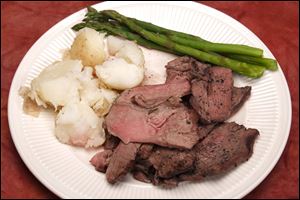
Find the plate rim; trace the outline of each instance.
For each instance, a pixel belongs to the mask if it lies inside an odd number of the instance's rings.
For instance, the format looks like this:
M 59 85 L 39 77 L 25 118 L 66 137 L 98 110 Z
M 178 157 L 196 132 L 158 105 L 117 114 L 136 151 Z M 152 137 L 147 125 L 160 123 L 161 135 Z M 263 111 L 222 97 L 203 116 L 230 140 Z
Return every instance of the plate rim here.
M 8 122 L 11 135 L 15 146 L 21 158 L 27 167 L 34 176 L 45 186 L 52 192 L 60 197 L 64 198 L 68 198 L 70 197 L 56 188 L 47 181 L 46 178 L 39 174 L 38 172 L 29 161 L 29 160 L 23 152 L 21 147 L 16 136 L 17 134 L 15 129 L 13 125 L 13 119 L 12 114 L 14 109 L 12 100 L 13 96 L 12 92 L 16 84 L 16 78 L 21 72 L 21 68 L 31 53 L 30 52 L 37 46 L 41 45 L 43 39 L 48 37 L 53 32 L 57 29 L 64 24 L 67 19 L 71 20 L 73 18 L 85 11 L 86 8 L 84 8 L 66 17 L 58 22 L 45 32 L 30 48 L 25 54 L 17 68 L 10 86 L 8 101 Z M 228 20 L 242 27 L 245 34 L 250 34 L 254 37 L 256 37 L 259 42 L 268 52 L 273 58 L 275 58 L 272 53 L 259 37 L 249 29 L 243 24 L 232 17 L 216 9 L 198 2 L 184 2 L 184 4 L 179 1 L 167 1 L 163 2 L 147 1 L 146 2 L 140 1 L 139 2 L 133 1 L 115 1 L 113 2 L 103 2 L 97 3 L 91 6 L 99 7 L 112 6 L 123 6 L 135 4 L 159 4 L 166 5 L 177 6 L 185 8 L 193 9 L 202 7 L 207 9 L 211 12 L 217 13 L 220 17 L 224 17 L 225 20 Z M 278 162 L 285 148 L 290 134 L 290 130 L 292 121 L 292 116 L 291 97 L 289 88 L 287 82 L 286 78 L 280 66 L 278 70 L 283 79 L 284 83 L 283 90 L 286 94 L 288 118 L 287 121 L 287 127 L 286 131 L 288 132 L 285 136 L 284 140 L 278 150 L 278 152 L 271 163 L 268 167 L 264 172 L 264 174 L 249 186 L 242 192 L 236 195 L 234 198 L 241 198 L 245 196 L 259 185 L 270 173 L 274 168 Z

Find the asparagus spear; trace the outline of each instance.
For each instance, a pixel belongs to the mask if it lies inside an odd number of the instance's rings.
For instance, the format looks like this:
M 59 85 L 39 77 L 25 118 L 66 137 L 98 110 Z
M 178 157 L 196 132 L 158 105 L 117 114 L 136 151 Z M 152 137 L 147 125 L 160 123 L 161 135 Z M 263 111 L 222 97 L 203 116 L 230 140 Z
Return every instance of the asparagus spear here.
M 134 18 L 128 18 L 128 20 L 130 20 L 134 22 L 141 27 L 152 32 L 163 34 L 167 36 L 172 40 L 177 43 L 190 46 L 191 47 L 201 50 L 206 51 L 212 51 L 220 53 L 229 53 L 245 55 L 256 57 L 262 57 L 263 53 L 262 49 L 252 47 L 245 45 L 233 44 L 213 43 L 203 39 L 197 36 L 192 35 L 160 27 L 151 23 L 146 22 L 138 20 Z M 99 11 L 99 15 L 103 14 L 103 11 Z
M 163 34 L 169 36 L 171 40 L 172 40 L 178 43 L 202 50 L 219 52 L 220 53 L 233 53 L 252 56 L 257 57 L 262 57 L 263 53 L 263 50 L 258 48 L 251 47 L 246 45 L 232 44 L 216 43 L 210 42 L 200 37 L 189 34 L 168 29 L 155 25 L 151 23 L 138 20 L 134 18 L 129 18 L 132 20 L 138 25 L 142 27 L 147 30 L 154 32 Z
M 175 42 L 185 45 L 189 45 L 191 47 L 196 48 L 201 50 L 218 52 L 219 53 L 232 53 L 236 54 L 247 55 L 257 57 L 262 57 L 263 53 L 262 49 L 252 47 L 245 45 L 233 44 L 213 43 L 196 36 L 168 29 L 155 25 L 151 23 L 138 20 L 134 18 L 127 18 L 129 19 L 135 22 L 135 23 L 143 28 L 152 32 L 159 33 L 166 35 L 172 40 Z M 99 15 L 103 17 L 102 12 L 101 10 L 98 14 Z M 93 10 L 93 14 L 95 13 Z
M 151 32 L 144 29 L 131 20 L 113 10 L 106 10 L 101 12 L 102 13 L 126 25 L 130 30 L 134 31 L 146 39 L 151 41 L 157 44 L 177 52 L 194 57 L 197 59 L 232 69 L 233 71 L 242 75 L 249 76 L 247 77 L 257 78 L 262 76 L 264 72 L 264 68 L 261 66 L 249 64 L 242 62 L 237 61 L 223 56 L 210 54 L 193 48 L 189 47 L 176 43 L 171 40 L 166 36 L 161 34 L 155 34 Z
M 147 29 L 150 29 L 157 32 L 166 33 L 169 38 L 177 43 L 186 45 L 198 49 L 203 50 L 209 53 L 212 53 L 211 48 L 210 49 L 212 43 L 204 40 L 196 36 L 191 35 L 179 32 L 169 30 L 161 27 L 159 27 L 150 23 L 141 21 L 133 18 L 128 18 L 143 26 Z M 230 58 L 248 63 L 253 64 L 264 66 L 266 69 L 274 71 L 278 69 L 276 60 L 267 58 L 262 58 L 250 56 L 234 54 L 228 54 L 223 54 L 223 55 Z M 101 22 L 106 21 L 115 25 L 121 27 L 126 31 L 130 31 L 129 29 L 118 22 L 114 20 L 110 20 L 109 17 L 102 15 L 104 14 L 98 13 L 93 12 L 86 15 L 88 19 L 84 19 L 84 21 L 94 21 Z M 240 53 L 240 48 L 237 48 L 237 45 L 226 44 L 226 46 L 222 47 L 217 45 L 213 48 L 220 48 L 219 52 L 231 51 L 230 47 L 235 52 Z M 204 41 L 199 46 L 199 42 L 194 41 L 195 39 Z M 251 55 L 252 50 L 243 48 L 242 51 L 249 51 Z M 177 34 L 172 33 L 174 32 Z
M 92 6 L 88 6 L 87 9 L 89 13 L 98 13 L 98 11 L 94 8 Z
M 177 43 L 184 45 L 201 50 L 206 51 L 211 51 L 219 53 L 242 54 L 241 55 L 256 57 L 262 57 L 263 51 L 260 49 L 251 47 L 244 45 L 235 44 L 231 44 L 213 43 L 205 41 L 202 41 L 197 38 L 194 39 L 181 37 L 176 35 L 167 35 L 171 40 Z
M 267 58 L 260 58 L 247 56 L 241 55 L 229 54 L 225 54 L 224 56 L 237 60 L 245 62 L 252 64 L 260 65 L 265 67 L 267 69 L 272 71 L 276 71 L 278 68 L 277 61 L 273 59 Z

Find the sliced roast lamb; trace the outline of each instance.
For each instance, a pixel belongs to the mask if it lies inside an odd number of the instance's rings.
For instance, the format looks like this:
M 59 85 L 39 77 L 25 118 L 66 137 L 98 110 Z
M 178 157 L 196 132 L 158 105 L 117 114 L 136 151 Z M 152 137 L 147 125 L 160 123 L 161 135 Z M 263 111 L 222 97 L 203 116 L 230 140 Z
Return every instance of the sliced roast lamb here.
M 104 146 L 104 150 L 99 152 L 93 156 L 90 162 L 95 168 L 98 171 L 105 173 L 109 164 L 111 157 L 113 154 L 113 152 L 119 144 L 120 143 L 120 139 L 108 133 L 106 133 L 106 140 L 103 146 Z
M 194 167 L 194 162 L 195 158 L 193 154 L 192 155 L 189 151 L 174 149 L 159 147 L 157 147 L 153 152 L 149 158 L 150 163 L 152 164 L 156 171 L 156 175 L 161 178 L 171 178 L 179 174 L 192 170 Z
M 213 129 L 217 124 L 215 123 L 213 124 L 203 125 L 199 125 L 198 130 L 199 140 L 204 139 Z
M 151 183 L 152 181 L 149 176 L 149 175 L 141 171 L 137 170 L 138 171 L 133 171 L 132 173 L 134 178 L 139 181 L 146 183 Z
M 165 66 L 166 70 L 167 77 L 166 78 L 166 83 L 173 82 L 179 82 L 183 80 L 186 80 L 191 81 L 194 77 L 198 77 L 202 75 L 205 76 L 204 70 L 211 65 L 205 64 L 196 60 L 196 59 L 190 57 L 184 56 L 175 59 L 171 61 Z
M 250 96 L 251 92 L 251 88 L 250 86 L 247 86 L 239 88 L 235 87 L 233 89 L 232 98 L 232 102 L 231 115 L 235 114 L 242 106 L 245 102 Z
M 106 178 L 109 183 L 115 183 L 123 177 L 132 169 L 136 156 L 136 155 L 141 144 L 137 143 L 133 143 L 125 144 L 121 142 L 120 142 L 118 146 L 114 151 L 110 159 L 110 161 L 106 171 Z
M 111 150 L 106 150 L 99 152 L 93 156 L 90 162 L 95 168 L 98 171 L 105 173 L 109 164 L 111 157 L 113 153 L 113 151 Z
M 208 124 L 215 122 L 222 122 L 226 120 L 230 116 L 231 110 L 232 93 L 233 85 L 232 73 L 230 69 L 219 67 L 211 67 L 206 69 L 208 80 L 200 79 L 194 79 L 192 82 L 192 97 L 190 98 L 190 102 L 193 108 L 196 110 L 200 117 L 201 122 Z
M 120 139 L 119 138 L 112 135 L 108 133 L 106 135 L 106 140 L 104 144 L 104 146 L 103 144 L 105 150 L 114 150 L 118 145 L 120 141 Z
M 165 187 L 175 187 L 182 181 L 199 181 L 205 177 L 221 174 L 249 159 L 252 154 L 254 142 L 259 133 L 256 129 L 248 129 L 233 122 L 229 123 L 223 122 L 238 111 L 250 95 L 251 87 L 247 86 L 240 88 L 233 87 L 233 79 L 231 70 L 202 63 L 192 58 L 184 56 L 171 61 L 166 65 L 167 79 L 165 84 L 143 86 L 130 89 L 123 92 L 114 103 L 105 120 L 105 127 L 111 135 L 108 135 L 103 151 L 95 155 L 90 161 L 98 171 L 105 172 L 108 183 L 115 183 L 131 171 L 137 180 Z
M 223 123 L 215 126 L 215 128 L 204 139 L 200 141 L 190 150 L 182 150 L 157 146 L 155 145 L 150 156 L 142 162 L 136 160 L 134 177 L 138 180 L 143 180 L 147 182 L 151 181 L 155 185 L 161 185 L 165 187 L 170 183 L 170 187 L 176 186 L 178 182 L 185 181 L 198 181 L 203 179 L 208 176 L 220 175 L 247 160 L 251 157 L 255 140 L 259 133 L 256 129 L 247 129 L 243 126 L 232 122 L 230 123 Z
M 152 154 L 152 149 L 153 151 L 154 145 L 152 144 L 142 144 L 139 149 L 138 153 L 137 154 L 137 159 L 148 159 L 151 154 Z
M 229 69 L 223 68 L 218 67 L 218 68 L 209 69 L 211 65 L 200 62 L 190 57 L 184 56 L 175 59 L 171 61 L 165 66 L 167 74 L 166 82 L 179 82 L 185 79 L 193 82 L 192 84 L 193 96 L 191 100 L 193 103 L 194 109 L 197 110 L 200 115 L 201 121 L 205 123 L 210 123 L 214 121 L 222 122 L 226 120 L 240 109 L 240 108 L 248 98 L 250 95 L 251 89 L 252 88 L 248 86 L 240 88 L 232 87 L 231 108 L 229 112 L 229 101 L 230 92 L 226 92 L 227 96 L 223 99 L 224 95 L 218 91 L 221 89 L 216 86 L 221 86 L 225 83 L 224 80 L 228 80 L 229 82 L 233 82 L 232 78 L 232 74 Z M 210 108 L 216 108 L 219 110 L 217 106 L 221 106 L 223 107 L 220 111 L 222 116 L 218 116 L 221 114 L 217 113 L 217 118 L 211 120 L 210 113 L 215 111 L 210 111 Z M 220 71 L 221 75 L 223 70 L 227 72 L 224 79 L 214 81 L 214 76 L 213 78 L 209 77 Z M 184 97 L 184 102 L 186 106 L 190 105 L 185 101 L 190 99 L 190 96 Z M 204 97 L 207 99 L 203 99 L 203 95 L 205 93 Z M 220 102 L 222 100 L 225 102 Z
M 112 134 L 120 138 L 126 144 L 130 142 L 149 143 L 170 147 L 191 149 L 196 144 L 199 139 L 197 128 L 198 124 L 198 116 L 194 110 L 188 108 L 182 104 L 180 98 L 190 92 L 190 85 L 188 81 L 180 81 L 182 82 L 137 87 L 123 92 L 115 102 L 105 120 L 108 131 Z
M 207 176 L 219 175 L 242 163 L 250 158 L 253 152 L 253 148 L 254 142 L 256 138 L 259 134 L 258 130 L 249 128 L 248 130 L 243 126 L 233 122 L 229 123 L 223 123 L 213 129 L 207 137 L 196 145 L 194 147 L 191 151 L 196 157 L 194 170 L 185 174 L 180 175 L 181 180 L 187 180 L 191 181 L 200 180 Z

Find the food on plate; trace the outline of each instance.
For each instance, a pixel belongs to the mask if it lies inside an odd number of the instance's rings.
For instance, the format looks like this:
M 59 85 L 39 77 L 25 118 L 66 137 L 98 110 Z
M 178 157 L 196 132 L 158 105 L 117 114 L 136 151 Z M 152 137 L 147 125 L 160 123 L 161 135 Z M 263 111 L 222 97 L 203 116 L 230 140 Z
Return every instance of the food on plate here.
M 106 170 L 106 177 L 108 182 L 111 183 L 115 183 L 126 174 L 131 168 L 135 160 L 136 155 L 141 144 L 137 143 L 131 143 L 127 144 L 127 145 L 121 142 L 114 150 L 114 152 L 109 159 L 110 159 L 109 163 Z
M 107 41 L 107 47 L 109 52 L 113 57 L 107 60 L 101 65 L 96 65 L 96 73 L 100 80 L 108 87 L 113 89 L 122 90 L 128 89 L 139 85 L 143 81 L 144 77 L 144 64 L 145 62 L 143 53 L 136 43 L 129 41 L 124 40 L 117 37 L 112 36 L 108 36 Z
M 104 49 L 104 38 L 105 34 L 103 33 L 99 33 L 93 29 L 89 28 L 83 28 L 83 29 L 79 31 L 71 47 L 70 51 L 70 55 L 71 59 L 76 59 L 81 60 L 83 65 L 86 66 L 95 66 L 95 65 L 103 63 L 106 57 L 106 53 Z
M 142 51 L 138 46 L 136 43 L 129 41 L 125 41 L 123 46 L 119 49 L 115 55 L 117 57 L 125 59 L 128 62 L 134 64 L 143 68 L 144 66 L 145 61 L 144 58 Z
M 91 147 L 97 147 L 101 145 L 105 142 L 105 133 L 102 127 L 103 118 L 99 118 L 91 107 L 85 102 L 70 102 L 61 109 L 58 114 L 55 121 L 55 135 L 61 142 L 78 146 L 82 146 L 86 148 Z
M 107 181 L 112 184 L 120 181 L 128 172 L 132 172 L 134 178 L 140 181 L 170 188 L 184 181 L 200 181 L 208 177 L 222 174 L 251 158 L 255 139 L 259 136 L 259 131 L 227 120 L 241 108 L 251 95 L 251 86 L 234 87 L 233 72 L 252 78 L 260 78 L 266 69 L 277 70 L 277 61 L 264 57 L 261 49 L 244 45 L 213 43 L 196 36 L 163 28 L 150 23 L 127 17 L 112 10 L 97 11 L 89 6 L 85 21 L 74 26 L 73 30 L 79 31 L 71 47 L 62 61 L 58 61 L 47 67 L 31 83 L 31 87 L 21 87 L 19 93 L 24 99 L 23 109 L 25 113 L 37 116 L 41 106 L 45 108 L 54 108 L 57 114 L 55 121 L 55 135 L 60 142 L 86 148 L 103 146 L 104 148 L 89 160 L 96 170 L 106 174 Z M 171 53 L 182 56 L 167 63 L 165 67 L 166 73 L 165 83 L 154 85 L 141 85 L 145 71 L 145 60 L 142 49 L 138 45 Z
M 105 46 L 105 33 L 100 34 L 93 29 L 87 28 L 83 28 L 78 33 L 69 51 L 66 50 L 62 61 L 57 61 L 44 69 L 38 76 L 32 80 L 30 87 L 21 87 L 19 93 L 24 98 L 23 109 L 25 113 L 37 117 L 40 111 L 40 106 L 49 109 L 54 109 L 57 114 L 55 122 L 55 134 L 60 142 L 68 144 L 87 148 L 92 147 L 100 147 L 105 141 L 105 133 L 102 125 L 104 116 L 108 113 L 113 103 L 119 94 L 115 89 L 119 91 L 137 86 L 141 83 L 144 77 L 144 58 L 142 50 L 133 42 L 109 36 L 107 46 Z M 115 41 L 119 41 L 120 45 L 118 46 Z M 113 52 L 109 54 L 107 49 Z
M 98 153 L 91 159 L 91 163 L 100 171 L 106 173 L 106 177 L 109 183 L 115 183 L 121 180 L 127 173 L 131 171 L 137 180 L 167 187 L 172 187 L 177 186 L 179 182 L 186 181 L 199 181 L 205 179 L 205 177 L 218 175 L 226 172 L 249 159 L 252 155 L 254 142 L 259 132 L 255 129 L 247 129 L 243 126 L 232 122 L 225 122 L 214 127 L 204 139 L 197 142 L 192 149 L 186 150 L 175 148 L 171 148 L 148 144 L 134 143 L 125 144 L 121 141 L 115 149 L 106 149 Z
M 164 146 L 187 148 L 191 148 L 199 139 L 199 135 L 197 131 L 197 125 L 198 117 L 194 110 L 185 107 L 180 101 L 180 97 L 187 95 L 190 91 L 190 85 L 188 81 L 178 83 L 174 83 L 158 85 L 150 85 L 137 87 L 123 92 L 115 102 L 106 118 L 106 126 L 109 133 L 121 139 L 124 143 L 135 142 L 152 143 Z
M 96 68 L 96 73 L 99 78 L 104 84 L 110 88 L 119 90 L 123 90 L 131 88 L 137 86 L 143 81 L 144 75 L 144 68 L 131 63 L 129 63 L 123 58 L 113 58 L 115 59 L 105 61 L 102 65 L 97 65 Z
M 121 180 L 128 172 L 132 172 L 134 178 L 140 181 L 166 187 L 173 187 L 184 181 L 199 181 L 208 176 L 219 175 L 248 160 L 252 156 L 254 142 L 259 133 L 256 129 L 247 128 L 234 122 L 225 122 L 232 114 L 237 112 L 250 96 L 251 87 L 247 86 L 239 88 L 234 86 L 232 73 L 230 69 L 204 64 L 190 57 L 184 56 L 171 61 L 165 66 L 167 75 L 165 84 L 139 86 L 123 91 L 114 103 L 105 119 L 106 128 L 109 134 L 103 150 L 94 155 L 90 161 L 96 170 L 106 174 L 107 181 L 113 184 Z
M 245 45 L 234 44 L 214 43 L 203 39 L 197 36 L 175 31 L 157 26 L 153 24 L 136 19 L 127 17 L 113 10 L 106 10 L 98 11 L 92 7 L 88 7 L 88 13 L 82 23 L 76 24 L 72 29 L 77 31 L 85 27 L 93 28 L 98 31 L 105 31 L 109 34 L 117 35 L 127 39 L 136 41 L 137 43 L 150 49 L 155 49 L 181 55 L 189 55 L 201 61 L 207 62 L 224 67 L 228 68 L 239 74 L 253 78 L 257 78 L 261 77 L 266 69 L 274 71 L 278 69 L 276 60 L 267 58 L 263 58 L 263 50 L 258 48 L 252 47 Z
M 93 71 L 94 69 L 90 67 L 85 67 L 83 71 L 79 74 L 78 73 L 78 78 L 80 82 L 81 86 L 79 89 L 80 97 L 81 101 L 85 102 L 101 117 L 107 114 L 109 110 L 111 105 L 118 95 L 118 93 L 114 91 L 99 87 L 100 82 L 101 81 L 93 76 Z
M 206 94 L 206 96 L 203 96 L 204 102 L 209 103 L 212 103 L 207 101 L 209 96 L 213 102 L 220 98 L 216 92 L 212 90 L 215 86 L 213 87 L 208 87 L 204 90 L 198 90 L 196 84 L 199 82 L 205 82 L 206 86 L 210 86 L 219 82 L 220 81 L 216 81 L 216 83 L 209 81 L 205 77 L 208 71 L 211 71 L 211 69 L 207 70 L 212 65 L 202 63 L 190 57 L 184 56 L 169 62 L 165 67 L 167 76 L 166 79 L 166 83 L 177 82 L 183 80 L 187 80 L 191 81 L 194 78 L 196 78 L 192 83 L 194 89 L 192 89 L 193 97 L 190 98 L 191 105 L 195 100 L 192 99 L 199 99 L 199 104 L 200 103 L 204 104 L 205 108 L 208 109 L 208 105 L 200 101 L 202 99 L 197 96 L 197 92 Z M 226 119 L 227 119 L 240 109 L 243 104 L 249 97 L 251 92 L 251 87 L 249 86 L 239 88 L 237 87 L 228 88 L 233 91 L 232 92 L 231 104 L 230 115 L 227 115 Z M 204 114 L 201 108 L 197 108 L 196 102 L 193 109 L 198 110 L 199 115 Z M 232 79 L 231 74 L 228 74 L 228 78 Z M 212 99 L 214 93 L 217 99 Z M 202 117 L 202 121 L 205 120 L 205 116 Z M 213 70 L 219 68 L 214 68 Z
M 31 88 L 22 86 L 19 92 L 24 99 L 23 108 L 24 112 L 33 116 L 38 116 L 41 105 L 45 108 L 53 108 L 58 112 L 55 123 L 55 134 L 59 141 L 63 143 L 79 146 L 87 148 L 92 147 L 97 147 L 103 144 L 105 140 L 105 133 L 102 127 L 103 118 L 108 112 L 113 102 L 117 98 L 118 93 L 112 90 L 99 87 L 100 81 L 98 78 L 93 76 L 93 67 L 83 67 L 80 60 L 62 60 L 64 61 L 59 61 L 45 68 L 31 83 Z
M 36 105 L 42 106 L 46 108 L 50 105 L 56 109 L 60 106 L 60 107 L 65 105 L 70 102 L 79 101 L 80 97 L 78 88 L 80 87 L 80 83 L 76 77 L 77 74 L 80 73 L 83 67 L 79 60 L 64 60 L 66 61 L 56 62 L 49 66 L 42 71 L 39 76 L 32 80 L 31 85 L 31 90 L 28 95 L 33 100 L 38 104 Z
M 42 108 L 38 106 L 35 101 L 34 101 L 27 95 L 30 93 L 30 89 L 31 88 L 22 86 L 19 90 L 19 95 L 23 97 L 24 100 L 23 105 L 23 110 L 25 114 L 30 115 L 36 117 L 38 117 L 40 113 L 41 109 Z
M 200 117 L 200 120 L 204 123 L 221 122 L 226 120 L 230 115 L 231 111 L 232 99 L 233 81 L 232 74 L 231 70 L 225 68 L 219 67 L 208 67 L 210 68 L 205 69 L 203 73 L 205 78 L 201 77 L 194 79 L 191 84 L 192 97 L 190 98 L 190 102 L 193 108 L 196 110 Z
M 107 38 L 107 45 L 109 54 L 113 56 L 123 47 L 125 43 L 125 39 L 118 37 L 110 35 Z
M 253 153 L 253 148 L 254 142 L 256 138 L 259 134 L 258 130 L 249 128 L 250 129 L 246 129 L 243 125 L 239 125 L 234 122 L 226 123 L 222 123 L 214 128 L 206 138 L 195 146 L 194 149 L 197 153 L 196 154 L 195 168 L 192 173 L 188 174 L 184 174 L 179 177 L 183 180 L 200 180 L 207 176 L 217 175 L 238 165 L 243 162 L 247 161 Z

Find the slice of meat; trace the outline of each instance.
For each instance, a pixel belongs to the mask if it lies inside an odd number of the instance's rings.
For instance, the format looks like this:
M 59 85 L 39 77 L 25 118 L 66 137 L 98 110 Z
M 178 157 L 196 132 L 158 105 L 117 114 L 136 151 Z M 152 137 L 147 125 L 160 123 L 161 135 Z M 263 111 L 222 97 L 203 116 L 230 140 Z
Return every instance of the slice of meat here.
M 179 82 L 183 80 L 186 80 L 190 81 L 194 79 L 201 80 L 205 82 L 211 82 L 209 75 L 207 72 L 207 70 L 211 65 L 200 62 L 190 57 L 184 56 L 173 60 L 169 62 L 166 66 L 167 77 L 166 82 Z M 250 95 L 251 87 L 247 86 L 241 88 L 233 87 L 232 92 L 232 105 L 231 112 L 227 112 L 228 115 L 223 117 L 224 120 L 218 120 L 220 121 L 224 121 L 239 110 L 240 108 L 248 98 Z M 208 86 L 212 84 L 200 84 L 203 89 L 209 89 Z M 200 83 L 195 83 L 195 88 Z M 194 105 L 197 106 L 194 98 Z M 198 90 L 198 93 L 202 93 L 202 92 Z M 191 99 L 188 96 L 187 99 Z M 197 98 L 200 100 L 203 98 Z M 193 82 L 197 82 L 196 80 Z M 201 121 L 205 121 L 205 119 Z M 196 90 L 198 89 L 193 89 Z M 211 122 L 206 122 L 209 123 Z
M 192 75 L 191 75 L 190 71 L 178 71 L 174 69 L 167 69 L 166 72 L 167 76 L 166 79 L 166 83 L 182 82 L 180 81 L 186 80 L 190 81 L 192 79 Z
M 154 145 L 150 144 L 142 144 L 139 149 L 138 153 L 137 154 L 137 159 L 145 159 L 149 158 L 149 157 L 152 153 L 152 151 L 154 147 Z
M 136 180 L 147 183 L 151 183 L 152 182 L 148 175 L 144 173 L 141 171 L 133 171 L 133 176 Z
M 206 74 L 209 78 L 207 80 L 201 79 L 194 79 L 192 82 L 192 97 L 190 98 L 190 102 L 193 108 L 196 110 L 200 117 L 201 122 L 207 124 L 215 122 L 222 122 L 226 120 L 230 116 L 231 110 L 231 105 L 233 84 L 232 71 L 228 69 L 221 67 L 211 67 L 206 69 Z
M 106 140 L 103 146 L 104 146 L 104 151 L 99 152 L 94 155 L 90 161 L 90 162 L 95 168 L 98 171 L 105 173 L 110 162 L 111 158 L 111 157 L 113 154 L 113 152 L 119 144 L 120 143 L 120 139 L 108 133 L 106 133 Z
M 199 77 L 204 72 L 205 68 L 209 67 L 210 65 L 202 63 L 191 57 L 184 56 L 175 59 L 171 61 L 165 66 L 166 70 L 167 77 L 166 79 L 166 83 L 172 82 L 176 82 L 180 81 L 185 80 L 191 81 L 192 80 L 194 76 Z
M 169 119 L 165 122 L 163 126 L 157 130 L 157 137 L 151 137 L 150 142 L 158 145 L 167 147 L 191 149 L 198 141 L 199 139 L 198 131 L 198 127 L 197 123 L 199 118 L 197 114 L 194 110 L 182 106 L 177 108 L 175 113 L 169 117 Z
M 199 141 L 199 136 L 197 133 L 197 126 L 198 116 L 194 111 L 183 106 L 176 108 L 165 108 L 162 106 L 153 111 L 153 110 L 148 111 L 140 110 L 135 107 L 128 105 L 113 105 L 111 112 L 106 119 L 108 125 L 108 129 L 110 133 L 115 135 L 121 139 L 125 143 L 133 142 L 150 143 L 157 144 L 163 146 L 186 148 L 190 148 Z M 115 112 L 115 117 L 113 116 Z
M 118 103 L 135 103 L 142 107 L 146 108 L 150 108 L 155 107 L 160 104 L 172 97 L 181 97 L 186 95 L 190 93 L 190 91 L 191 87 L 189 82 L 187 81 L 180 81 L 182 82 L 174 83 L 163 84 L 153 85 L 148 85 L 137 87 L 130 89 L 124 91 L 118 98 L 115 102 Z
M 200 141 L 190 150 L 173 149 L 154 145 L 152 152 L 149 158 L 142 160 L 137 160 L 134 167 L 134 171 L 136 174 L 138 180 L 152 182 L 152 184 L 164 187 L 176 187 L 180 181 L 198 181 L 203 179 L 207 176 L 212 176 L 222 174 L 234 167 L 249 159 L 252 155 L 254 142 L 259 133 L 256 129 L 247 129 L 243 126 L 232 122 L 230 123 L 224 123 L 217 125 L 209 125 L 203 126 L 200 128 L 211 130 L 213 126 L 214 128 L 204 139 Z
M 192 78 L 202 79 L 203 80 L 208 80 L 207 74 L 206 70 L 211 67 L 212 67 L 212 65 L 200 62 L 196 60 L 195 59 L 192 63 L 191 74 Z
M 195 79 L 199 79 L 205 81 L 209 81 L 209 77 L 206 71 L 207 68 L 212 66 L 210 64 L 206 64 L 198 61 L 193 58 L 185 56 L 174 59 L 165 66 L 166 67 L 167 77 L 166 82 L 176 82 L 184 80 L 192 81 L 190 80 Z M 230 113 L 228 113 L 229 115 L 225 118 L 227 119 L 228 118 L 239 110 L 240 108 L 248 98 L 250 95 L 251 89 L 252 88 L 248 86 L 240 88 L 234 87 L 233 86 L 232 93 L 232 108 Z M 191 97 L 187 97 L 188 100 Z M 188 103 L 187 106 L 189 106 Z
M 109 150 L 114 150 L 118 145 L 120 141 L 120 139 L 108 133 L 106 135 L 106 140 L 104 144 L 104 149 Z
M 105 150 L 103 151 L 98 153 L 94 155 L 90 161 L 90 162 L 95 168 L 98 171 L 105 173 L 110 161 L 111 157 L 113 153 L 112 150 Z
M 140 171 L 148 175 L 154 175 L 155 171 L 156 170 L 153 170 L 151 162 L 150 163 L 149 159 L 142 160 L 140 158 L 138 161 L 137 159 L 134 165 L 133 171 Z
M 153 152 L 149 158 L 150 163 L 151 163 L 156 170 L 156 175 L 161 178 L 167 178 L 167 179 L 175 176 L 184 172 L 190 171 L 194 167 L 193 164 L 195 159 L 193 154 L 189 153 L 189 152 L 176 149 L 171 149 L 167 148 L 157 147 L 155 151 Z
M 131 89 L 123 92 L 113 105 L 105 120 L 108 131 L 113 135 L 118 137 L 125 143 L 133 142 L 157 144 L 163 146 L 182 148 L 186 148 L 190 149 L 193 145 L 197 143 L 199 136 L 197 133 L 197 129 L 198 115 L 193 110 L 186 107 L 181 103 L 179 101 L 179 97 L 186 95 L 190 90 L 190 85 L 186 80 L 185 82 L 171 83 L 160 85 L 144 86 Z
M 190 71 L 192 67 L 192 62 L 196 61 L 195 60 L 194 58 L 186 56 L 181 56 L 183 57 L 179 57 L 167 63 L 166 68 L 167 69 L 173 69 L 177 71 L 182 71 L 182 72 L 186 71 Z
M 160 186 L 167 189 L 171 189 L 177 187 L 180 181 L 181 180 L 176 177 L 173 177 L 168 179 L 162 178 L 156 176 L 151 180 L 153 185 Z
M 213 129 L 216 125 L 217 124 L 210 124 L 208 125 L 199 125 L 198 130 L 199 140 L 200 140 L 206 137 Z
M 234 87 L 232 93 L 232 102 L 231 115 L 235 114 L 242 106 L 245 102 L 246 101 L 247 101 L 250 96 L 251 92 L 251 87 L 249 86 L 245 86 L 247 87 L 242 87 L 240 88 Z
M 155 174 L 155 170 L 152 165 L 148 158 L 149 158 L 153 151 L 155 145 L 149 144 L 142 144 L 140 147 L 136 157 L 135 163 L 133 169 L 133 174 L 134 178 L 138 180 L 143 182 L 147 182 L 152 180 Z
M 256 129 L 247 129 L 243 126 L 232 122 L 230 123 L 225 123 L 221 124 L 214 129 L 206 138 L 194 146 L 194 147 L 191 151 L 195 154 L 196 158 L 195 163 L 195 169 L 185 174 L 180 175 L 181 180 L 200 180 L 207 176 L 211 176 L 221 174 L 236 166 L 249 159 L 252 155 L 254 142 L 259 133 Z
M 120 142 L 118 146 L 113 153 L 110 160 L 108 167 L 106 171 L 106 178 L 109 183 L 113 184 L 115 183 L 123 177 L 130 171 L 133 166 L 136 155 L 141 144 L 137 143 L 133 143 L 125 144 L 121 142 Z

